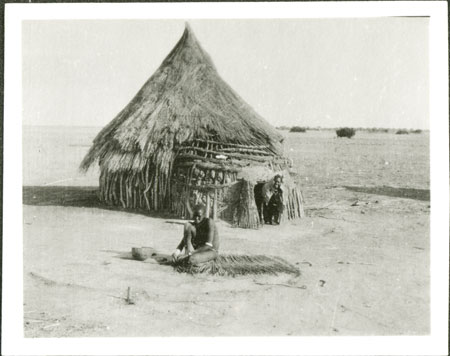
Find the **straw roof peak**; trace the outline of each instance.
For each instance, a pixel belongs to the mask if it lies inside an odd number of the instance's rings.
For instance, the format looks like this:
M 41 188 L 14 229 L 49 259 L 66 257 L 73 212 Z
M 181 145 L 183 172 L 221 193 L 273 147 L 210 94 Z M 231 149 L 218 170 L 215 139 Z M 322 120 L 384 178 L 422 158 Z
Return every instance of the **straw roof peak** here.
M 201 65 L 210 67 L 215 70 L 215 67 L 209 55 L 204 50 L 201 46 L 189 24 L 186 21 L 185 25 L 185 29 L 180 39 L 173 49 L 166 58 L 163 62 L 161 66 L 166 66 L 172 64 L 180 64 L 177 62 L 187 62 L 191 65 Z

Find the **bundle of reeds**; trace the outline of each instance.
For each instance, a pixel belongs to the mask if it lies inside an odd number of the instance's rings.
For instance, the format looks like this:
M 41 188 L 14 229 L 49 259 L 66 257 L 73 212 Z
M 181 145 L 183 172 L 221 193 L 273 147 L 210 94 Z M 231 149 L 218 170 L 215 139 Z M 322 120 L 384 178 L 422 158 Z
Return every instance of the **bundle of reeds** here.
M 250 182 L 245 180 L 241 180 L 240 185 L 239 198 L 234 201 L 233 212 L 233 225 L 237 227 L 246 228 L 250 228 L 257 229 L 261 225 L 258 212 L 255 201 L 254 194 L 254 185 Z
M 196 266 L 190 264 L 185 260 L 181 262 L 175 262 L 173 265 L 176 271 L 183 273 L 197 274 L 202 273 L 225 276 L 233 276 L 255 274 L 264 274 L 275 275 L 283 273 L 292 274 L 296 276 L 300 276 L 300 270 L 295 266 L 286 261 L 280 257 L 260 255 L 219 255 L 216 259 Z
M 305 216 L 304 209 L 304 204 L 302 195 L 300 190 L 296 186 L 292 186 L 287 192 L 287 196 L 285 200 L 285 213 L 289 220 L 297 218 L 301 218 Z

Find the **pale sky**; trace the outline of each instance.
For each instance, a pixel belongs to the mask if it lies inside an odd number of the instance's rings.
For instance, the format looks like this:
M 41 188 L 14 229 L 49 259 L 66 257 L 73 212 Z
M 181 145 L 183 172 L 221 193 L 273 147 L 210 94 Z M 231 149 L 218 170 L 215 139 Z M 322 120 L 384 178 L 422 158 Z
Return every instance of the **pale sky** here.
M 189 20 L 191 27 L 204 50 L 209 53 L 220 75 L 235 91 L 272 125 L 339 127 L 429 128 L 428 18 L 380 18 L 342 19 L 222 20 Z M 105 126 L 128 103 L 174 47 L 184 30 L 184 20 L 75 20 L 69 21 L 23 21 L 23 125 L 54 125 Z

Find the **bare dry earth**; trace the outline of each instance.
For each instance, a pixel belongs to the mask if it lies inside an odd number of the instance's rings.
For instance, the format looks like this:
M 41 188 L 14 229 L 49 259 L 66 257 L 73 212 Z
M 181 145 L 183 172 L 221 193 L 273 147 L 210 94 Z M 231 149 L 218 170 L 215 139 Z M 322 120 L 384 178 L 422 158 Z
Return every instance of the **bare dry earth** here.
M 279 256 L 299 267 L 303 273 L 298 279 L 288 275 L 268 276 L 223 277 L 206 275 L 193 276 L 179 273 L 152 260 L 138 262 L 128 258 L 132 246 L 150 246 L 162 253 L 170 253 L 179 241 L 182 229 L 181 220 L 107 209 L 96 200 L 97 170 L 83 176 L 76 169 L 98 128 L 38 128 L 24 127 L 24 329 L 26 337 L 137 336 L 358 335 L 398 335 L 427 334 L 429 330 L 429 139 L 427 133 L 416 135 L 370 134 L 358 132 L 352 140 L 335 139 L 332 131 L 310 132 L 303 134 L 287 134 L 286 151 L 295 161 L 300 174 L 308 217 L 279 227 L 267 226 L 259 230 L 236 229 L 224 222 L 219 222 L 222 253 L 262 254 Z M 127 303 L 125 297 L 129 286 L 134 304 Z

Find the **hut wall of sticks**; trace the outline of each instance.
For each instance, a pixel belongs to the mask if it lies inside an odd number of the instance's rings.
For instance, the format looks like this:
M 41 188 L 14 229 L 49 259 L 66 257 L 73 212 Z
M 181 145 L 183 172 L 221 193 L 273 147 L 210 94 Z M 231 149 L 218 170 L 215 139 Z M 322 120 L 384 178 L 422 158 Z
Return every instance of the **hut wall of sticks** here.
M 259 222 L 253 191 L 255 184 L 269 179 L 277 172 L 283 172 L 288 190 L 286 201 L 286 216 L 291 219 L 303 216 L 303 204 L 300 191 L 295 181 L 291 163 L 282 153 L 283 137 L 235 93 L 219 76 L 208 54 L 202 48 L 187 24 L 182 37 L 158 69 L 131 101 L 96 137 L 92 146 L 81 164 L 81 169 L 86 170 L 97 160 L 100 167 L 99 198 L 107 204 L 152 211 L 170 211 L 180 217 L 190 218 L 193 205 L 201 202 L 206 205 L 208 217 L 227 219 L 237 226 L 258 228 Z

